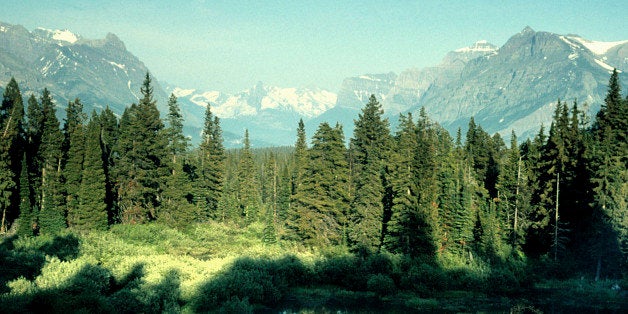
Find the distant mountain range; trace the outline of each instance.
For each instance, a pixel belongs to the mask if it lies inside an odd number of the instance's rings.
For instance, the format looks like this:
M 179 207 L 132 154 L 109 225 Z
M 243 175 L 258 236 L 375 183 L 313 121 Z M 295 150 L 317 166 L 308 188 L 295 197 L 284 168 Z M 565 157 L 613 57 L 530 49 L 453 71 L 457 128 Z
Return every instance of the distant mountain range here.
M 310 136 L 322 121 L 343 124 L 347 139 L 352 135 L 353 122 L 371 94 L 376 94 L 394 127 L 399 113 L 416 112 L 424 106 L 429 116 L 453 133 L 460 127 L 464 130 L 471 116 L 489 133 L 499 132 L 507 138 L 513 128 L 521 138 L 533 136 L 542 123 L 549 125 L 557 98 L 570 102 L 577 99 L 582 108 L 586 103 L 591 114 L 598 110 L 605 96 L 610 71 L 615 68 L 621 71 L 628 69 L 628 41 L 612 42 L 591 41 L 576 35 L 562 35 L 546 32 L 537 32 L 527 27 L 499 47 L 484 41 L 449 52 L 437 66 L 420 69 L 412 68 L 399 73 L 364 74 L 344 79 L 337 93 L 316 88 L 287 88 L 258 84 L 240 93 L 228 94 L 217 91 L 201 91 L 154 80 L 154 93 L 160 110 L 165 114 L 168 94 L 177 95 L 185 120 L 185 131 L 194 141 L 198 141 L 207 104 L 212 105 L 212 112 L 220 117 L 227 147 L 239 147 L 245 128 L 249 129 L 254 146 L 291 145 L 295 142 L 297 121 L 303 118 Z M 29 31 L 22 26 L 0 23 L 0 91 L 13 75 L 18 82 L 23 94 L 40 93 L 45 86 L 52 92 L 63 116 L 67 101 L 79 97 L 88 112 L 108 106 L 117 114 L 121 114 L 125 107 L 138 100 L 140 86 L 148 69 L 115 35 L 111 34 L 100 40 L 89 40 L 69 31 L 40 29 Z M 620 75 L 622 86 L 628 83 L 626 76 Z

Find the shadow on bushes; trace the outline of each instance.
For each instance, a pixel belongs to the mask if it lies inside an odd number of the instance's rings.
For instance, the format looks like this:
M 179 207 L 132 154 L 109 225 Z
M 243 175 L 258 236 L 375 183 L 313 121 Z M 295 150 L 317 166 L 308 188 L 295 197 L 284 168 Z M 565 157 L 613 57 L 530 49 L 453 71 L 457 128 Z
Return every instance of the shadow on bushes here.
M 35 241 L 33 247 L 24 247 L 16 248 L 14 242 L 18 239 L 17 235 L 2 239 L 0 246 L 0 265 L 2 265 L 2 271 L 0 271 L 0 293 L 5 293 L 9 291 L 6 285 L 9 281 L 22 277 L 31 280 L 39 275 L 44 264 L 46 255 L 56 257 L 63 261 L 68 261 L 77 258 L 79 254 L 79 239 L 75 236 L 71 234 L 67 235 L 54 236 L 51 240 L 41 242 Z
M 54 289 L 38 287 L 36 281 L 18 281 L 11 292 L 0 295 L 0 313 L 65 313 L 69 312 L 80 313 L 176 313 L 181 311 L 180 282 L 179 273 L 175 270 L 171 270 L 164 275 L 161 281 L 156 284 L 147 284 L 144 279 L 145 273 L 143 264 L 137 264 L 121 280 L 116 280 L 110 271 L 98 265 L 86 264 L 70 279 L 60 284 Z M 46 276 L 54 276 L 54 274 L 42 274 Z
M 230 267 L 200 287 L 197 296 L 191 301 L 190 306 L 193 312 L 205 312 L 212 311 L 245 313 L 252 312 L 254 308 L 272 308 L 278 305 L 290 288 L 306 284 L 311 276 L 300 260 L 293 256 L 288 256 L 278 260 L 244 258 L 236 260 Z

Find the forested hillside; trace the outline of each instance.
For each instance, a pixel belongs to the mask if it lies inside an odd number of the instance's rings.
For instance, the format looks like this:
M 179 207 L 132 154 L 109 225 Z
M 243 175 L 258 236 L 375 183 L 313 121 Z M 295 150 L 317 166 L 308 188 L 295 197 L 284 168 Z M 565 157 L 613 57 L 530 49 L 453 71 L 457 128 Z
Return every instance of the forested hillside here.
M 372 272 L 367 284 L 352 287 L 341 280 L 312 276 L 317 283 L 342 285 L 348 289 L 381 289 L 419 291 L 446 289 L 437 282 L 448 282 L 461 289 L 465 278 L 429 278 L 430 269 L 473 266 L 494 271 L 486 280 L 498 280 L 519 289 L 542 276 L 553 276 L 559 279 L 578 278 L 627 280 L 628 270 L 628 99 L 622 96 L 617 71 L 612 72 L 604 104 L 595 117 L 585 116 L 576 100 L 557 100 L 552 125 L 543 126 L 535 138 L 519 143 L 514 131 L 508 144 L 498 134 L 490 135 L 471 118 L 467 133 L 450 134 L 421 111 L 418 117 L 400 114 L 398 129 L 392 131 L 378 100 L 373 95 L 356 118 L 354 134 L 344 134 L 342 125 L 321 124 L 308 144 L 303 121 L 297 125 L 295 147 L 252 149 L 246 130 L 242 149 L 225 150 L 219 120 L 207 106 L 200 146 L 191 148 L 183 132 L 183 120 L 175 95 L 170 96 L 166 118 L 163 122 L 154 100 L 150 76 L 146 74 L 138 103 L 130 105 L 118 119 L 110 109 L 86 114 L 79 99 L 69 102 L 65 121 L 58 120 L 54 102 L 46 88 L 40 95 L 22 95 L 15 79 L 6 86 L 0 110 L 0 232 L 6 237 L 54 237 L 61 234 L 87 235 L 112 230 L 165 226 L 185 232 L 198 228 L 220 228 L 241 230 L 260 225 L 259 240 L 269 245 L 316 252 L 334 249 L 351 251 L 356 268 L 370 256 L 393 256 L 406 259 L 407 270 L 393 269 Z M 293 278 L 284 282 L 285 287 L 304 284 Z M 3 244 L 2 264 L 10 261 Z M 267 305 L 264 298 L 249 301 Z M 403 275 L 420 274 L 414 281 Z M 267 263 L 262 272 L 276 267 Z

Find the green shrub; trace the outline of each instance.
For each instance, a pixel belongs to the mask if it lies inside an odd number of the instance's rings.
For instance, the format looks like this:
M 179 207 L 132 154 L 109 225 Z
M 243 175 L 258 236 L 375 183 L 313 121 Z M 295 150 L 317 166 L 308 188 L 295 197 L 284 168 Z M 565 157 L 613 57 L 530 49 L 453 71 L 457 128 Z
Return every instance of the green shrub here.
M 374 292 L 379 296 L 387 296 L 392 294 L 396 291 L 396 287 L 394 282 L 388 275 L 380 274 L 376 274 L 370 276 L 367 282 L 367 287 L 368 291 Z
M 253 306 L 249 302 L 247 296 L 242 299 L 236 296 L 235 296 L 222 304 L 218 311 L 219 313 L 232 314 L 240 314 L 253 313 Z

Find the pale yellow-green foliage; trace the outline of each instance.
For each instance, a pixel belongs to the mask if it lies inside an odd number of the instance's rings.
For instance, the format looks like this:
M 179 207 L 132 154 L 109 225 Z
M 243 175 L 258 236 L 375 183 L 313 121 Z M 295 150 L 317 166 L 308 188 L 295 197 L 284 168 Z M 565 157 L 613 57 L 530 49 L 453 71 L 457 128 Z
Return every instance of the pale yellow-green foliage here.
M 77 258 L 65 261 L 53 256 L 46 256 L 45 262 L 40 274 L 32 282 L 22 277 L 8 283 L 11 293 L 28 294 L 40 289 L 59 289 L 67 287 L 80 271 L 89 266 L 95 266 L 103 269 L 102 277 L 109 275 L 117 282 L 122 282 L 136 267 L 141 267 L 141 287 L 152 287 L 162 282 L 167 274 L 175 271 L 180 282 L 181 300 L 191 300 L 200 288 L 239 258 L 247 257 L 256 258 L 278 259 L 289 254 L 296 256 L 305 263 L 314 263 L 318 255 L 300 247 L 297 251 L 294 247 L 281 242 L 270 245 L 262 243 L 264 224 L 254 223 L 245 228 L 213 222 L 190 226 L 187 230 L 181 231 L 158 224 L 134 225 L 117 225 L 106 231 L 97 231 L 76 235 L 80 239 Z M 24 250 L 40 247 L 44 244 L 50 242 L 52 238 L 36 237 L 16 240 L 14 244 Z M 103 284 L 110 282 L 103 277 Z

